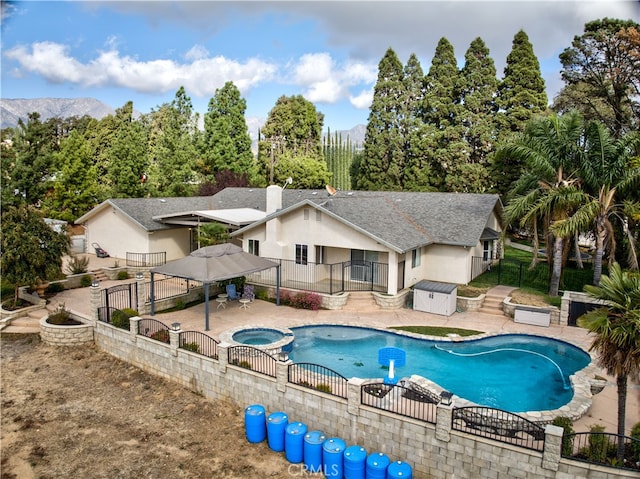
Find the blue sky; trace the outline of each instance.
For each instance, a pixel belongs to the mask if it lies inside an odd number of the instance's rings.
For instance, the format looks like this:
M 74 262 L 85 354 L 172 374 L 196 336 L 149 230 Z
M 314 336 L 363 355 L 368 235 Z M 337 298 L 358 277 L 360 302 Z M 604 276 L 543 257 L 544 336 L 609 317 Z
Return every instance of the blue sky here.
M 638 1 L 601 0 L 597 1 L 479 1 L 394 1 L 271 2 L 267 1 L 192 1 L 188 2 L 134 1 L 2 2 L 2 98 L 95 98 L 116 109 L 131 99 L 136 110 L 145 113 L 174 98 L 179 86 L 184 86 L 197 112 L 205 114 L 210 97 L 227 81 L 233 81 L 246 100 L 248 124 L 263 122 L 279 96 L 301 94 L 325 114 L 325 129 L 340 130 L 366 123 L 380 59 L 389 47 L 394 49 L 403 63 L 415 52 L 426 74 L 439 39 L 445 36 L 453 45 L 461 68 L 465 52 L 472 40 L 480 36 L 488 46 L 500 79 L 514 36 L 521 28 L 527 33 L 540 62 L 550 100 L 562 86 L 558 56 L 583 29 L 586 22 L 606 17 L 640 20 Z

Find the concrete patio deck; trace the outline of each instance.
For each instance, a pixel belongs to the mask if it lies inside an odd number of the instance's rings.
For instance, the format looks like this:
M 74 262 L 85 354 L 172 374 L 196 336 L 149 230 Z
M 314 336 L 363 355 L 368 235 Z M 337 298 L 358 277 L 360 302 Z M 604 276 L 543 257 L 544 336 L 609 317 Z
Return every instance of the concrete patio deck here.
M 254 300 L 247 309 L 241 308 L 239 302 L 231 302 L 224 308 L 217 308 L 217 302 L 212 299 L 210 303 L 210 329 L 206 333 L 217 339 L 223 331 L 243 326 L 270 326 L 291 327 L 303 325 L 327 323 L 385 328 L 393 326 L 424 325 L 472 329 L 488 333 L 525 333 L 551 337 L 572 343 L 588 351 L 593 338 L 585 329 L 574 327 L 553 325 L 544 327 L 515 323 L 508 316 L 469 312 L 456 313 L 448 317 L 403 308 L 399 310 L 383 310 L 373 305 L 357 311 L 327 310 L 311 311 L 276 305 L 268 301 Z M 600 374 L 608 379 L 607 387 L 593 398 L 593 403 L 589 413 L 574 424 L 576 431 L 588 431 L 591 425 L 598 424 L 605 426 L 607 432 L 615 433 L 617 429 L 617 395 L 615 379 L 602 372 Z M 156 314 L 154 318 L 168 325 L 178 321 L 182 329 L 205 332 L 205 307 L 203 303 L 180 311 Z M 88 316 L 90 312 L 89 289 L 64 290 L 56 296 L 53 303 L 64 302 L 67 308 Z M 630 434 L 632 426 L 640 421 L 640 386 L 629 381 L 625 427 L 626 433 Z M 113 266 L 115 260 L 111 258 L 98 258 L 90 254 L 90 270 Z M 123 283 L 120 281 L 103 281 L 99 287 L 104 288 Z M 499 286 L 492 290 L 507 295 L 511 288 Z M 125 260 L 118 260 L 121 266 Z

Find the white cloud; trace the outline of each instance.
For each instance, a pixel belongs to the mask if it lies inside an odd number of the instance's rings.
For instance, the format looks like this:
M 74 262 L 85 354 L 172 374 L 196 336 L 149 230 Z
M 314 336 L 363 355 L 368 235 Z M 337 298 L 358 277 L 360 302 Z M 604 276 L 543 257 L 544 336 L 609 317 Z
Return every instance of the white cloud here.
M 320 53 L 310 53 L 301 56 L 296 64 L 292 68 L 293 72 L 292 77 L 294 83 L 303 89 L 303 96 L 310 101 L 316 103 L 335 103 L 350 97 L 350 88 L 357 86 L 368 85 L 375 82 L 377 74 L 377 66 L 373 64 L 369 65 L 363 62 L 357 62 L 347 61 L 342 64 L 338 64 L 329 53 L 324 52 Z
M 209 55 L 209 51 L 202 45 L 195 45 L 188 51 L 186 53 L 184 57 L 187 61 L 190 61 L 206 59 Z
M 204 96 L 211 95 L 227 81 L 233 81 L 241 92 L 245 92 L 261 83 L 272 80 L 277 70 L 276 65 L 257 59 L 250 59 L 243 63 L 220 56 L 208 58 L 203 56 L 205 51 L 197 46 L 191 49 L 186 55 L 193 60 L 189 63 L 179 63 L 172 60 L 163 60 L 141 61 L 129 56 L 122 56 L 118 50 L 113 49 L 102 52 L 94 59 L 86 63 L 82 63 L 71 56 L 67 46 L 51 42 L 36 42 L 29 47 L 22 45 L 5 51 L 4 55 L 20 64 L 21 70 L 36 73 L 52 83 L 72 82 L 87 87 L 97 86 L 106 87 L 122 87 L 145 93 L 153 93 L 175 91 L 181 86 L 195 96 Z
M 364 90 L 356 96 L 350 96 L 349 99 L 350 103 L 357 109 L 368 109 L 373 101 L 373 94 L 374 92 L 372 88 L 368 90 Z

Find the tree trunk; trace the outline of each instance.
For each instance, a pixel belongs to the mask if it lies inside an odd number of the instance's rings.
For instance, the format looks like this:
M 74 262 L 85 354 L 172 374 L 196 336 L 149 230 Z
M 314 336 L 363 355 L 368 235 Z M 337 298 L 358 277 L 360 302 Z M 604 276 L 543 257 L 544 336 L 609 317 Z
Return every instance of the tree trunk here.
M 627 389 L 627 375 L 619 375 L 616 379 L 617 384 L 618 402 L 618 416 L 617 420 L 618 422 L 617 434 L 624 437 L 625 433 L 626 405 Z M 624 457 L 625 447 L 624 442 L 620 436 L 618 440 L 617 457 L 618 460 L 621 465 Z
M 579 234 L 577 231 L 574 235 L 575 257 L 576 255 L 576 267 L 579 269 L 584 269 L 583 261 L 582 260 L 581 251 L 579 245 Z
M 604 244 L 605 240 L 606 232 L 605 228 L 598 225 L 596 232 L 596 247 L 594 261 L 594 266 L 593 285 L 597 286 L 599 285 L 602 273 L 602 266 L 604 250 Z
M 556 237 L 554 241 L 552 273 L 550 284 L 549 295 L 553 297 L 554 296 L 558 296 L 560 280 L 562 268 L 563 240 L 561 237 Z

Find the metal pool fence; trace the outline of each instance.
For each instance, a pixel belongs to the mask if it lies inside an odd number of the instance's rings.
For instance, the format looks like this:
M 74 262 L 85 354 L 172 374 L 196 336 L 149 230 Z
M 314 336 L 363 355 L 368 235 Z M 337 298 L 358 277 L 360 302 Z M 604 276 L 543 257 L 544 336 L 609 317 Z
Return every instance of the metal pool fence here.
M 211 358 L 218 359 L 218 353 L 217 346 L 219 342 L 213 338 L 201 332 L 195 331 L 185 331 L 180 333 L 179 338 L 179 348 L 184 349 Z
M 267 353 L 259 349 L 249 346 L 233 346 L 228 349 L 228 363 L 234 365 L 260 373 L 272 377 L 276 378 L 276 366 L 277 360 Z
M 347 399 L 348 379 L 331 369 L 317 364 L 309 363 L 295 363 L 288 366 L 288 381 L 292 383 Z
M 436 411 L 438 401 L 426 394 L 413 388 L 402 385 L 392 385 L 381 382 L 365 384 L 361 386 L 361 403 L 365 405 L 429 423 L 436 424 Z

